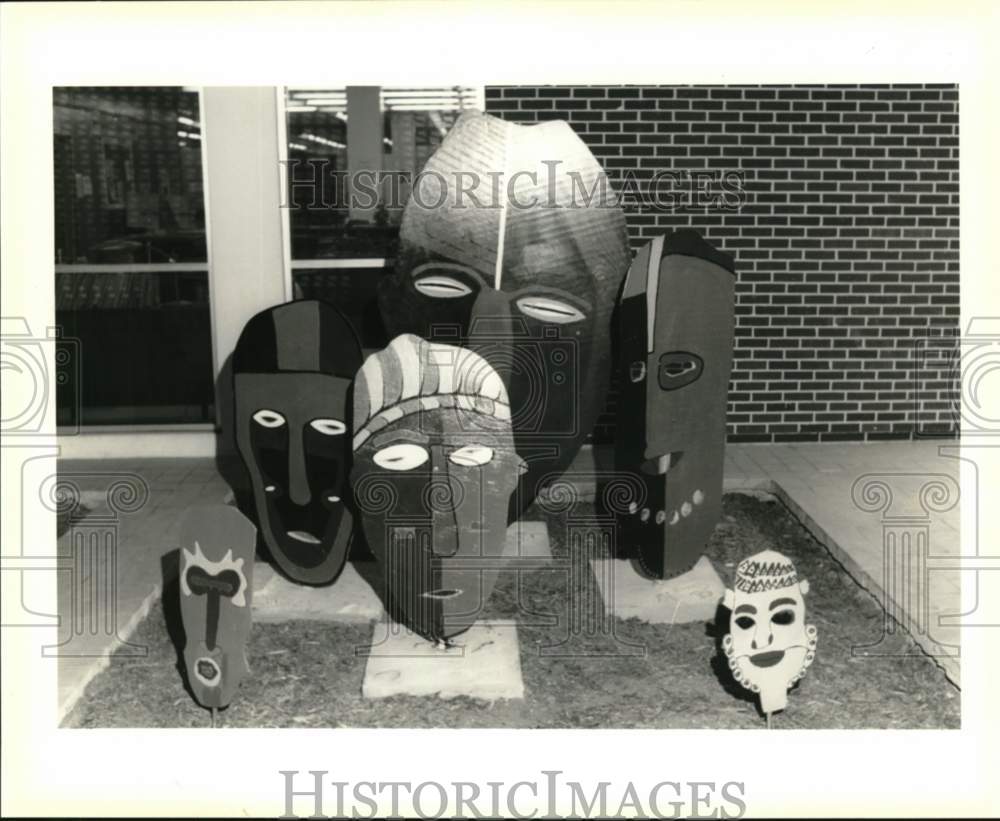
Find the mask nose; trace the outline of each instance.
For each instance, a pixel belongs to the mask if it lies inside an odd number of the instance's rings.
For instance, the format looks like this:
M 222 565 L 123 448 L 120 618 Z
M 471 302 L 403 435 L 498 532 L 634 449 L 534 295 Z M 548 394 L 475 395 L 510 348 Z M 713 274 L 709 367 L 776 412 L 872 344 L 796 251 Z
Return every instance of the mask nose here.
M 462 504 L 463 488 L 457 480 L 450 476 L 448 459 L 443 450 L 439 448 L 432 448 L 432 474 L 425 498 L 432 526 L 432 549 L 435 556 L 448 557 L 453 556 L 458 552 L 460 535 L 458 531 L 457 509 Z
M 308 505 L 312 499 L 306 470 L 303 438 L 301 434 L 289 437 L 289 462 L 288 466 L 289 484 L 288 490 L 291 501 L 295 504 L 301 506 Z
M 752 649 L 757 650 L 769 647 L 773 641 L 773 633 L 770 628 L 770 619 L 762 623 L 758 623 L 752 641 Z
M 489 288 L 483 288 L 478 295 L 472 309 L 469 332 L 468 347 L 483 356 L 498 373 L 505 384 L 509 384 L 511 364 L 508 351 L 509 341 L 514 332 L 509 297 L 502 292 Z M 505 342 L 498 346 L 497 341 Z

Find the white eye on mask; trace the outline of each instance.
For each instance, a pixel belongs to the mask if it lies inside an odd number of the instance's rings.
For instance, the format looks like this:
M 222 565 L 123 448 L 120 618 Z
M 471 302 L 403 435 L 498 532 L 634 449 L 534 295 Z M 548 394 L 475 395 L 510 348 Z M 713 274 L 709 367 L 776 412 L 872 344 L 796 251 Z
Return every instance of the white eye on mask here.
M 472 293 L 472 289 L 467 285 L 456 278 L 442 274 L 425 276 L 414 281 L 414 288 L 422 294 L 429 297 L 446 299 L 462 297 Z
M 584 319 L 585 315 L 578 309 L 568 303 L 548 297 L 534 296 L 522 296 L 516 300 L 517 307 L 527 315 L 541 321 L 559 324 L 567 324 Z
M 346 425 L 341 421 L 334 419 L 315 419 L 310 422 L 310 426 L 319 433 L 329 436 L 341 435 L 346 432 Z
M 384 469 L 395 471 L 406 471 L 415 469 L 426 462 L 429 457 L 427 450 L 419 445 L 407 443 L 401 443 L 388 446 L 377 451 L 372 457 L 375 464 Z
M 266 428 L 278 428 L 285 424 L 285 417 L 281 414 L 275 411 L 267 409 L 261 409 L 254 413 L 252 418 L 258 424 Z
M 481 445 L 467 445 L 449 454 L 448 458 L 454 464 L 461 466 L 480 466 L 488 463 L 493 460 L 494 453 L 493 449 L 489 447 Z

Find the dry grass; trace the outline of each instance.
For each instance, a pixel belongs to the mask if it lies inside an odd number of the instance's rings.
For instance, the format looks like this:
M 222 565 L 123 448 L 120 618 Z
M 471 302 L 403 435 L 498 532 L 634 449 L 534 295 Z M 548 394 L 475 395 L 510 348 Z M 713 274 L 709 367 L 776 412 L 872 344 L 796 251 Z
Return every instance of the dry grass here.
M 586 604 L 600 604 L 593 577 L 582 561 L 574 574 L 561 569 L 503 573 L 485 617 L 518 618 L 525 700 L 490 704 L 476 700 L 399 697 L 366 702 L 360 695 L 366 659 L 354 651 L 371 641 L 371 625 L 307 622 L 255 625 L 249 650 L 252 671 L 233 704 L 219 715 L 222 727 L 414 727 L 761 728 L 763 722 L 750 695 L 734 685 L 716 650 L 721 634 L 715 622 L 670 626 L 604 619 L 596 606 L 588 607 L 568 641 L 565 623 L 570 588 L 581 593 Z M 851 646 L 875 643 L 881 633 L 883 611 L 778 502 L 730 494 L 707 553 L 727 584 L 739 559 L 770 546 L 788 555 L 811 584 L 807 616 L 819 629 L 819 653 L 804 681 L 790 694 L 788 710 L 773 717 L 775 728 L 957 728 L 960 724 L 960 693 L 901 630 L 879 649 L 895 655 L 879 657 L 852 656 Z M 206 727 L 209 714 L 194 703 L 186 689 L 176 647 L 179 629 L 172 602 L 177 587 L 168 588 L 164 606 L 156 607 L 131 640 L 149 646 L 146 659 L 118 657 L 93 681 L 66 723 L 78 727 Z M 555 565 L 566 565 L 569 549 L 560 537 L 559 521 L 549 521 Z M 562 614 L 558 625 L 548 624 L 544 614 Z M 535 508 L 525 518 L 545 518 Z

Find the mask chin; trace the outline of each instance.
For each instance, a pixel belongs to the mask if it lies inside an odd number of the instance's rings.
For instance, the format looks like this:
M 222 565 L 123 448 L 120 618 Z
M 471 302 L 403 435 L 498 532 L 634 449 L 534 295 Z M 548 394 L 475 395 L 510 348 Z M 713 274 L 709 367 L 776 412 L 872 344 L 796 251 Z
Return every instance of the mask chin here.
M 386 537 L 374 539 L 370 544 L 383 570 L 389 594 L 400 618 L 410 629 L 432 641 L 447 641 L 466 631 L 480 617 L 495 584 L 499 572 L 494 566 L 468 567 L 479 558 L 499 558 L 504 548 L 498 534 L 506 533 L 502 518 L 487 531 L 482 531 L 482 542 L 475 538 L 471 529 L 466 527 L 447 534 L 432 525 L 391 527 Z
M 315 496 L 308 506 L 293 505 L 286 499 L 274 499 L 267 491 L 262 491 L 264 497 L 263 504 L 267 512 L 267 522 L 261 523 L 274 559 L 284 572 L 294 580 L 309 584 L 321 584 L 333 581 L 346 560 L 352 521 L 349 511 L 341 504 L 328 506 Z

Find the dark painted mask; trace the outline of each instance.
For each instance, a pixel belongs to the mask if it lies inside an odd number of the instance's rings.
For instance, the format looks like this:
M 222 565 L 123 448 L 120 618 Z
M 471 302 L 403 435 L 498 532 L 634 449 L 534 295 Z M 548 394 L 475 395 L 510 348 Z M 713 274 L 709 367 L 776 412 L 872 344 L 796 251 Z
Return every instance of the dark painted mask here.
M 246 325 L 233 355 L 237 442 L 252 481 L 256 509 L 263 537 L 279 567 L 293 580 L 313 584 L 329 583 L 341 572 L 348 553 L 354 520 L 345 503 L 351 450 L 348 426 L 348 406 L 351 381 L 362 361 L 361 347 L 347 319 L 333 307 L 318 301 L 298 301 L 256 314 Z
M 409 335 L 397 337 L 386 349 L 368 358 L 356 379 L 354 399 L 354 457 L 352 487 L 368 544 L 381 567 L 394 616 L 416 632 L 432 640 L 445 640 L 465 630 L 477 620 L 493 589 L 505 549 L 508 504 L 523 466 L 515 452 L 506 392 L 498 373 L 483 359 L 469 350 L 428 342 Z
M 180 605 L 185 634 L 184 658 L 190 686 L 198 702 L 205 707 L 225 707 L 230 703 L 241 680 L 248 671 L 245 650 L 251 627 L 252 573 L 257 529 L 234 507 L 219 505 L 192 508 L 181 525 Z
M 544 483 L 565 470 L 590 432 L 605 404 L 610 368 L 610 320 L 616 294 L 630 259 L 623 213 L 615 204 L 606 176 L 590 151 L 565 122 L 557 121 L 526 127 L 481 114 L 464 114 L 427 164 L 403 215 L 396 275 L 382 282 L 378 301 L 390 336 L 408 331 L 428 339 L 466 346 L 482 354 L 504 379 L 510 398 L 516 452 L 528 462 L 512 512 L 528 506 Z M 467 193 L 472 179 L 480 181 L 472 196 Z
M 632 504 L 621 520 L 624 543 L 638 546 L 640 568 L 648 575 L 661 579 L 685 572 L 697 561 L 720 516 L 728 383 L 731 369 L 734 327 L 733 259 L 713 248 L 695 232 L 687 230 L 651 242 L 638 252 L 626 278 L 619 312 L 621 360 L 617 453 L 619 468 L 639 473 L 645 489 L 646 500 Z

